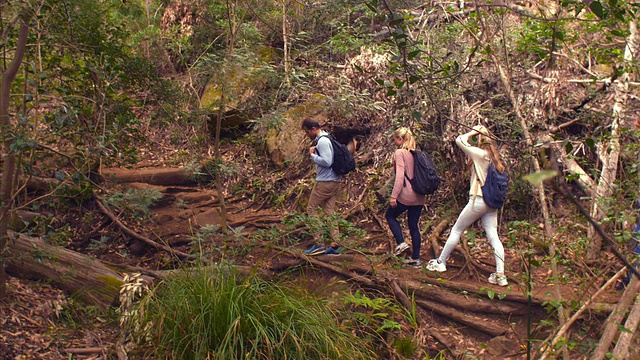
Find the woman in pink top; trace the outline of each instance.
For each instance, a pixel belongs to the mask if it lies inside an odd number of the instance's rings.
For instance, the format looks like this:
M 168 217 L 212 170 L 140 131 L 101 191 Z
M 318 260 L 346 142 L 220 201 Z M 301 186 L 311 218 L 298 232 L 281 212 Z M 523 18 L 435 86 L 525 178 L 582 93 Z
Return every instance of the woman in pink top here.
M 416 142 L 414 136 L 408 128 L 403 127 L 396 130 L 392 136 L 395 144 L 399 147 L 394 154 L 394 161 L 395 179 L 390 201 L 390 205 L 385 214 L 386 219 L 397 243 L 397 245 L 394 250 L 394 255 L 399 255 L 410 247 L 404 240 L 401 226 L 397 218 L 406 211 L 412 243 L 412 257 L 406 263 L 417 268 L 421 268 L 420 256 L 421 240 L 421 236 L 418 223 L 422 212 L 426 196 L 415 193 L 409 181 L 405 181 L 405 173 L 409 178 L 413 178 L 414 174 L 414 160 L 411 151 L 416 150 Z

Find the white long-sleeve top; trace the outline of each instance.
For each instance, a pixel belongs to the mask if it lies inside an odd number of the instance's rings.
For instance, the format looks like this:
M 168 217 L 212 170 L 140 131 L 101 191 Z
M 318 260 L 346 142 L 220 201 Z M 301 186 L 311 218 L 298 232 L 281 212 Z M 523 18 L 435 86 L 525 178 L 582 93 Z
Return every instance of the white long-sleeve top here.
M 471 170 L 469 195 L 482 196 L 482 192 L 481 187 L 486 179 L 489 165 L 491 161 L 486 150 L 469 144 L 468 139 L 472 136 L 478 134 L 475 130 L 464 134 L 459 135 L 456 139 L 456 143 L 474 163 L 474 165 Z

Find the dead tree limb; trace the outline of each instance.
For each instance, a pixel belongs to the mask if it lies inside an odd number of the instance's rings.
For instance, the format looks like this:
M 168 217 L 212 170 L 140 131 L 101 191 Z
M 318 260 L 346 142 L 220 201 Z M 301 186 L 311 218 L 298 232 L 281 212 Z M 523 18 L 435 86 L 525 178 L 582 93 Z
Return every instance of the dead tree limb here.
M 589 360 L 603 360 L 609 351 L 609 348 L 616 335 L 619 330 L 618 325 L 622 322 L 627 310 L 640 289 L 640 279 L 634 276 L 619 301 L 614 311 L 613 311 L 605 322 L 605 327 L 597 347 Z
M 639 324 L 640 320 L 640 296 L 637 296 L 634 306 L 629 314 L 624 326 L 627 331 L 622 332 L 619 337 L 613 352 L 613 359 L 627 359 L 629 355 L 628 353 L 631 342 L 634 336 Z
M 549 354 L 550 349 L 554 348 L 557 343 L 560 339 L 564 337 L 566 332 L 571 326 L 579 317 L 600 294 L 612 284 L 621 276 L 625 273 L 626 269 L 627 268 L 623 268 L 604 284 L 601 288 L 597 290 L 595 294 L 589 298 L 573 316 L 558 330 L 553 338 L 544 351 L 539 360 L 545 360 Z

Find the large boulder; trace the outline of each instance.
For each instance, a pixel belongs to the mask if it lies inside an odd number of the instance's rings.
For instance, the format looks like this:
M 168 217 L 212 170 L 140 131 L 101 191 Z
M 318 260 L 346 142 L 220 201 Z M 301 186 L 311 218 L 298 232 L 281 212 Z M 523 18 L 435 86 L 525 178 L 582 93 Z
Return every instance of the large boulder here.
M 307 102 L 299 106 L 293 107 L 283 113 L 282 120 L 278 125 L 274 125 L 268 128 L 266 134 L 266 147 L 271 159 L 277 166 L 282 167 L 289 163 L 296 163 L 303 160 L 307 153 L 306 149 L 311 146 L 311 142 L 301 128 L 301 123 L 306 117 L 317 121 L 321 124 L 325 123 L 327 119 L 324 112 L 325 102 L 325 96 L 318 94 L 314 94 Z

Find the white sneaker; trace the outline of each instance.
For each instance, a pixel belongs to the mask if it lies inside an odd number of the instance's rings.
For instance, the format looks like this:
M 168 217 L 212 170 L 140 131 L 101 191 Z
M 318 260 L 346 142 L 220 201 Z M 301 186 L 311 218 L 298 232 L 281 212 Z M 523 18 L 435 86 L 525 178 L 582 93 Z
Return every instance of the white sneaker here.
M 409 245 L 405 242 L 403 242 L 395 247 L 394 251 L 394 255 L 398 256 L 408 249 L 409 249 Z
M 446 265 L 443 263 L 438 263 L 438 261 L 437 259 L 433 259 L 428 261 L 426 268 L 430 271 L 443 272 L 447 271 L 446 270 Z
M 496 273 L 492 273 L 488 278 L 488 282 L 492 284 L 496 284 L 500 286 L 507 286 L 508 284 L 507 278 L 506 275 L 503 275 L 499 277 L 497 277 Z

